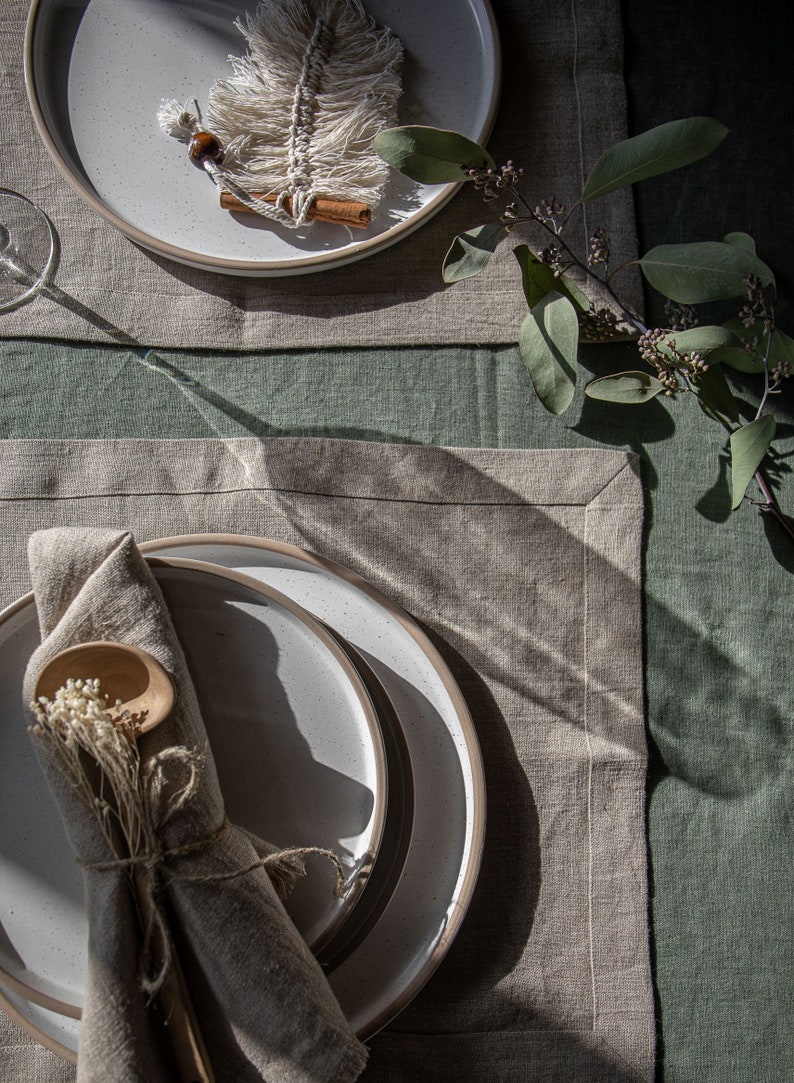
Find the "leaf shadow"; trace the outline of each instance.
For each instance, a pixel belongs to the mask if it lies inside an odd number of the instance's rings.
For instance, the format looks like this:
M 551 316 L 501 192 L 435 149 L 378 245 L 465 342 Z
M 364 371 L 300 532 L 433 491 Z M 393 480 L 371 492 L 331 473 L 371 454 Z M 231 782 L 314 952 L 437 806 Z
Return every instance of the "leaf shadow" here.
M 699 514 L 710 522 L 723 523 L 730 517 L 732 500 L 728 468 L 729 464 L 729 455 L 724 451 L 718 455 L 718 474 L 713 484 L 696 502 L 695 507 Z
M 628 448 L 641 458 L 643 465 L 643 481 L 651 489 L 657 489 L 659 478 L 650 456 L 646 452 L 646 445 L 671 438 L 675 432 L 675 423 L 671 415 L 654 399 L 640 405 L 628 407 L 591 399 L 584 396 L 580 416 L 572 431 L 599 443 Z

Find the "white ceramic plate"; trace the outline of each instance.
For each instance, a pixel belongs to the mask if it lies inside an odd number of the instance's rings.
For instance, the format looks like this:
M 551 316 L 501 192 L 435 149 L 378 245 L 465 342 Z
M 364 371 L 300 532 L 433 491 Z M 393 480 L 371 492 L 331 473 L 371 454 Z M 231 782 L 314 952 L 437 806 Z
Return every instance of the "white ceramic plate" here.
M 377 712 L 386 750 L 388 781 L 388 808 L 380 852 L 356 907 L 329 942 L 320 958 L 328 973 L 362 943 L 382 914 L 402 876 L 409 851 L 413 829 L 414 804 L 413 775 L 407 741 L 390 697 L 372 669 L 354 647 L 336 633 L 332 633 L 359 673 Z M 76 1064 L 78 1031 L 79 1007 L 39 993 L 0 970 L 0 1010 L 40 1044 L 62 1058 Z
M 256 5 L 252 0 L 32 0 L 25 45 L 25 79 L 34 120 L 50 155 L 73 187 L 97 211 L 132 240 L 161 255 L 195 267 L 234 274 L 261 275 L 299 274 L 340 266 L 379 251 L 413 232 L 451 198 L 459 184 L 420 186 L 395 173 L 367 231 L 317 223 L 300 230 L 288 230 L 252 215 L 231 215 L 218 209 L 218 192 L 206 173 L 190 165 L 183 145 L 161 133 L 156 116 L 162 100 L 197 98 L 202 105 L 213 82 L 232 73 L 227 57 L 245 52 L 245 41 L 233 25 L 236 18 Z M 491 132 L 499 97 L 501 60 L 494 18 L 487 0 L 365 0 L 365 8 L 380 26 L 388 25 L 406 46 L 399 122 L 455 129 L 483 144 Z
M 483 849 L 485 826 L 485 785 L 480 749 L 469 712 L 454 679 L 429 639 L 399 607 L 352 572 L 298 548 L 252 537 L 229 535 L 194 535 L 151 542 L 140 547 L 149 555 L 180 556 L 232 568 L 280 590 L 343 636 L 369 665 L 386 690 L 399 719 L 413 766 L 414 815 L 413 832 L 400 879 L 366 935 L 344 962 L 329 973 L 329 981 L 355 1031 L 366 1040 L 395 1017 L 425 985 L 443 959 L 460 928 L 474 890 Z M 79 1023 L 75 1020 L 58 1022 L 60 1040 L 76 1050 Z
M 430 640 L 407 614 L 363 579 L 337 564 L 300 549 L 253 537 L 226 535 L 197 535 L 152 542 L 140 547 L 149 555 L 183 556 L 233 568 L 278 589 L 339 633 L 364 657 L 388 692 L 403 728 L 413 767 L 414 799 L 414 830 L 402 877 L 377 922 L 361 944 L 328 977 L 353 1028 L 366 1039 L 387 1023 L 417 994 L 437 968 L 459 930 L 474 889 L 482 853 L 485 828 L 485 785 L 480 749 L 469 711 L 455 680 Z
M 194 679 L 230 819 L 278 845 L 318 845 L 339 853 L 351 889 L 342 901 L 333 897 L 333 874 L 316 860 L 291 897 L 287 906 L 300 931 L 317 952 L 332 941 L 361 897 L 384 834 L 387 788 L 384 740 L 372 703 L 353 665 L 327 630 L 287 598 L 242 574 L 178 559 L 152 568 L 165 597 Z M 28 739 L 20 689 L 26 664 L 39 639 L 35 605 L 30 594 L 0 615 L 0 967 L 12 980 L 12 989 L 42 994 L 45 1007 L 54 1001 L 75 1006 L 81 1002 L 86 936 L 81 877 Z

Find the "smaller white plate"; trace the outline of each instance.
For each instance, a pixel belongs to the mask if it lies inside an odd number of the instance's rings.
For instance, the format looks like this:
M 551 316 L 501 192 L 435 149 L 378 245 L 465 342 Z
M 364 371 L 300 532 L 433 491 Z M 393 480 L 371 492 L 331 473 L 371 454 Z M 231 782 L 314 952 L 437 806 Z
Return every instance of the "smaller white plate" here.
M 196 686 L 230 820 L 279 846 L 318 846 L 334 850 L 342 860 L 350 890 L 342 900 L 333 897 L 334 871 L 316 858 L 286 904 L 292 918 L 315 952 L 333 939 L 361 896 L 378 853 L 385 823 L 388 784 L 384 739 L 370 697 L 351 662 L 325 628 L 283 595 L 240 573 L 180 559 L 152 560 L 153 571 L 165 597 Z M 27 661 L 39 641 L 35 603 L 29 594 L 0 615 L 0 966 L 17 984 L 69 1005 L 80 1003 L 87 940 L 81 877 L 28 739 L 21 687 Z

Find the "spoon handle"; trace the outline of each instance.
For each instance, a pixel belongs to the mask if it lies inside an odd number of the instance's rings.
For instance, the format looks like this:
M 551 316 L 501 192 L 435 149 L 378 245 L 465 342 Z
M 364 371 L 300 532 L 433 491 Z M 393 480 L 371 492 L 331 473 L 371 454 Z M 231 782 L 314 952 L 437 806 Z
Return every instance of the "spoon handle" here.
M 170 964 L 159 994 L 160 1003 L 165 1018 L 182 1083 L 214 1083 L 215 1079 L 205 1044 L 200 1031 L 198 1020 L 183 971 L 174 947 L 172 946 Z M 136 899 L 142 923 L 146 926 L 151 916 L 150 898 L 141 878 L 136 872 L 134 878 Z M 157 966 L 162 963 L 164 956 L 164 946 L 158 934 L 153 947 L 153 960 Z

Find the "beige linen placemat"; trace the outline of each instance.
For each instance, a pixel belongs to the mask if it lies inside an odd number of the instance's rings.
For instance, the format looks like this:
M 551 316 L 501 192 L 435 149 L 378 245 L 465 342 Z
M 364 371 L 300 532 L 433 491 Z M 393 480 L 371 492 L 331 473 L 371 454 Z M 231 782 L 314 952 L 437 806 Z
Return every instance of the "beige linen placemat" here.
M 487 842 L 480 881 L 459 937 L 429 985 L 386 1031 L 372 1039 L 367 1080 L 464 1081 L 562 1083 L 652 1081 L 654 1057 L 654 1015 L 648 944 L 644 818 L 645 745 L 642 684 L 640 574 L 642 491 L 634 457 L 619 451 L 474 450 L 323 439 L 221 440 L 6 441 L 0 485 L 0 554 L 4 604 L 28 590 L 25 549 L 30 531 L 59 524 L 91 524 L 130 528 L 138 540 L 182 533 L 239 531 L 305 547 L 350 567 L 402 605 L 426 628 L 449 664 L 471 709 L 483 750 L 488 792 Z M 69 1079 L 68 1072 L 23 1044 L 19 1032 L 6 1026 L 0 1046 L 0 1078 Z
M 486 273 L 448 288 L 441 282 L 441 262 L 454 236 L 494 216 L 471 189 L 462 190 L 441 213 L 406 240 L 375 257 L 333 271 L 287 278 L 249 279 L 197 271 L 164 260 L 136 247 L 81 201 L 50 160 L 34 128 L 22 83 L 23 32 L 27 6 L 23 0 L 4 0 L 0 8 L 0 185 L 18 190 L 46 209 L 61 236 L 62 256 L 56 283 L 73 300 L 71 307 L 45 297 L 3 317 L 3 335 L 97 341 L 113 339 L 104 323 L 148 346 L 227 349 L 306 348 L 329 346 L 380 346 L 515 342 L 525 310 L 512 243 L 504 244 Z M 496 128 L 489 145 L 498 165 L 510 158 L 526 169 L 525 193 L 534 203 L 553 195 L 570 205 L 603 148 L 626 136 L 626 95 L 623 77 L 623 43 L 619 0 L 565 0 L 554 7 L 542 0 L 492 0 L 504 49 L 504 88 Z M 592 208 L 577 227 L 577 242 L 585 245 L 593 226 L 603 225 L 612 237 L 614 267 L 636 256 L 636 231 L 631 193 L 623 190 Z M 639 279 L 629 276 L 626 296 L 639 311 L 642 303 Z

